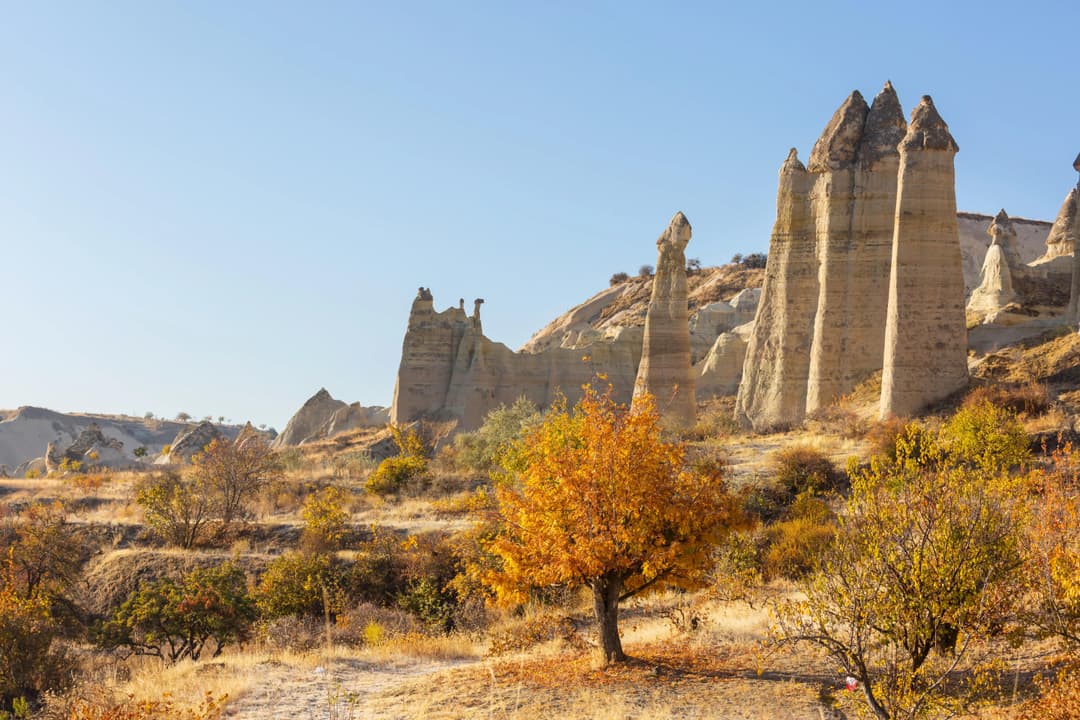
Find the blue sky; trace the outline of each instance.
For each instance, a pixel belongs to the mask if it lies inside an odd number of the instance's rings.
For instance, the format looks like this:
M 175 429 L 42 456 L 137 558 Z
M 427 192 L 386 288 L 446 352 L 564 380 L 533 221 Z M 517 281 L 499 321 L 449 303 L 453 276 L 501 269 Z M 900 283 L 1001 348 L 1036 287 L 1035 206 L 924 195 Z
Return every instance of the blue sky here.
M 689 253 L 709 265 L 725 262 L 736 252 L 766 251 L 773 217 L 777 170 L 792 145 L 804 159 L 832 112 L 854 88 L 870 98 L 891 78 L 907 113 L 929 92 L 962 148 L 957 158 L 958 205 L 965 210 L 1052 219 L 1076 176 L 1070 165 L 1080 147 L 1077 40 L 1080 3 L 815 3 L 449 2 L 0 2 L 0 286 L 6 311 L 0 337 L 0 408 L 31 404 L 66 410 L 223 416 L 281 426 L 320 385 L 346 401 L 389 404 L 409 305 L 419 285 L 430 287 L 440 308 L 482 296 L 487 336 L 516 348 L 548 320 L 605 286 L 609 275 L 655 262 L 655 239 L 675 210 L 684 210 L 695 229 Z

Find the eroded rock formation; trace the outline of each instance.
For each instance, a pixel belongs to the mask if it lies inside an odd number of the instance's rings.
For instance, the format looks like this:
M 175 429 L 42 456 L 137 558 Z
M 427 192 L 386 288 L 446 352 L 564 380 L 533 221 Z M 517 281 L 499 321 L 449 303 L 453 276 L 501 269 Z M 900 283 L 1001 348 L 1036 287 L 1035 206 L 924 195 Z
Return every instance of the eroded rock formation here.
M 765 279 L 753 329 L 748 344 L 736 402 L 736 419 L 759 431 L 789 426 L 801 422 L 805 413 L 806 391 L 813 328 L 819 285 L 813 226 L 809 200 L 809 175 L 793 147 L 780 169 L 777 198 L 777 213 L 771 238 Z
M 640 363 L 638 367 L 633 393 L 635 399 L 651 393 L 666 423 L 676 427 L 691 427 L 696 421 L 696 401 L 691 360 L 685 249 L 692 235 L 692 229 L 683 212 L 677 212 L 657 241 L 658 257 L 651 298 L 647 312 Z
M 987 251 L 981 273 L 979 286 L 972 292 L 967 304 L 967 314 L 980 322 L 997 322 L 1010 319 L 1003 312 L 1007 306 L 1016 302 L 1018 298 L 1013 281 L 1014 273 L 1022 273 L 1025 266 L 1020 262 L 1015 250 L 1016 232 L 1005 211 L 1001 209 L 988 231 L 992 239 L 991 244 Z M 1014 248 L 1011 254 L 1008 249 L 1011 243 Z M 1024 318 L 1020 315 L 1018 321 Z
M 474 317 L 467 317 L 461 305 L 436 312 L 430 291 L 422 287 L 412 305 L 405 337 L 390 416 L 391 421 L 399 424 L 422 419 L 457 420 L 459 430 L 475 430 L 492 409 L 523 396 L 541 407 L 548 407 L 561 391 L 571 403 L 580 397 L 581 386 L 592 381 L 598 371 L 605 373 L 619 402 L 630 402 L 642 346 L 642 329 L 638 327 L 613 327 L 573 348 L 553 347 L 536 353 L 516 352 L 485 337 L 480 326 L 479 304 L 475 304 Z
M 202 421 L 196 426 L 181 431 L 170 445 L 168 454 L 164 454 L 155 461 L 156 464 L 177 463 L 190 462 L 193 456 L 204 451 L 206 447 L 216 439 L 226 439 L 225 435 L 219 428 L 209 421 Z
M 274 441 L 272 445 L 276 448 L 299 445 L 315 435 L 318 429 L 336 412 L 347 407 L 345 402 L 333 398 L 325 388 L 320 388 L 313 396 L 308 399 L 290 419 L 283 430 Z
M 73 443 L 65 447 L 51 441 L 47 446 L 44 459 L 46 471 L 52 473 L 76 462 L 82 468 L 99 467 L 121 468 L 131 465 L 131 461 L 124 455 L 122 442 L 114 438 L 106 437 L 97 424 L 91 423 L 87 428 L 81 431 Z
M 841 107 L 813 149 L 809 169 L 813 185 L 811 196 L 816 225 L 820 283 L 807 387 L 806 412 L 812 412 L 837 400 L 882 367 L 884 328 L 899 162 L 898 144 L 906 130 L 902 109 L 892 84 L 887 82 L 869 109 L 856 91 Z
M 963 280 L 955 198 L 954 155 L 959 149 L 929 96 L 924 96 L 913 112 L 907 133 L 899 145 L 900 165 L 890 281 L 881 402 L 881 416 L 909 416 L 965 387 L 968 381 L 967 344 Z

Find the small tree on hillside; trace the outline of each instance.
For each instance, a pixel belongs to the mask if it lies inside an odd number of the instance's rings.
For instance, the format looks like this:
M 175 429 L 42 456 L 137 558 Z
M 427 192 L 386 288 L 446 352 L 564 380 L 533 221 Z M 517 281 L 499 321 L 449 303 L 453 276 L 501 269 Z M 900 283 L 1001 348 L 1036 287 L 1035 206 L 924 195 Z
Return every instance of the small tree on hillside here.
M 169 470 L 162 473 L 149 476 L 135 484 L 134 501 L 143 508 L 146 524 L 169 543 L 185 549 L 190 548 L 206 540 L 214 515 L 213 501 L 208 488 L 184 479 L 180 472 Z
M 194 481 L 212 493 L 216 514 L 225 525 L 251 517 L 249 502 L 269 485 L 281 479 L 282 475 L 281 467 L 276 453 L 258 437 L 253 436 L 236 443 L 221 439 L 214 440 L 199 454 L 193 458 L 192 476 Z
M 543 423 L 512 448 L 507 457 L 508 477 L 497 489 L 498 505 L 503 521 L 499 534 L 485 545 L 502 560 L 500 569 L 486 574 L 485 579 L 502 602 L 525 601 L 529 589 L 555 585 L 588 586 L 592 591 L 603 656 L 608 662 L 625 660 L 618 629 L 618 604 L 629 597 L 670 586 L 693 587 L 705 584 L 710 550 L 735 521 L 738 508 L 717 467 L 687 468 L 683 445 L 661 441 L 660 420 L 651 398 L 643 398 L 635 413 L 613 402 L 610 389 L 602 395 L 587 386 L 583 397 L 571 412 L 562 404 L 550 410 Z

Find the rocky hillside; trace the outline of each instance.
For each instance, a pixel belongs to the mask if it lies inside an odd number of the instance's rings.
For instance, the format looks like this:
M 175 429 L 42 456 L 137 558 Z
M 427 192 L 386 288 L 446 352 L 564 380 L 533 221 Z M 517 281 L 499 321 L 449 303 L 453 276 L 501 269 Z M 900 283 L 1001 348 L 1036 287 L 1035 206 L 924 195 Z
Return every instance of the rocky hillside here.
M 105 440 L 119 443 L 118 455 L 135 463 L 134 451 L 142 446 L 147 449 L 146 457 L 151 458 L 159 454 L 163 446 L 172 443 L 177 436 L 191 428 L 187 423 L 129 417 L 57 412 L 47 409 L 27 406 L 14 411 L 7 411 L 0 425 L 0 471 L 20 476 L 31 462 L 44 459 L 51 444 L 61 453 L 76 445 L 83 433 L 95 425 Z M 225 436 L 234 437 L 240 430 L 235 426 L 219 426 Z

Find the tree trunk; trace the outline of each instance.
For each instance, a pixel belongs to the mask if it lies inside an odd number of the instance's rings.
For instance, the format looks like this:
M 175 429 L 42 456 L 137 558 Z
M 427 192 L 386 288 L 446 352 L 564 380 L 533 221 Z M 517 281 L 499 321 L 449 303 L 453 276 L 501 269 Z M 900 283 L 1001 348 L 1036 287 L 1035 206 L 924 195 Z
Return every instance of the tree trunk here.
M 618 605 L 623 583 L 621 576 L 606 575 L 593 581 L 592 586 L 594 601 L 594 612 L 598 623 L 601 647 L 603 654 L 604 661 L 608 663 L 625 661 L 626 657 L 622 649 L 618 628 Z

